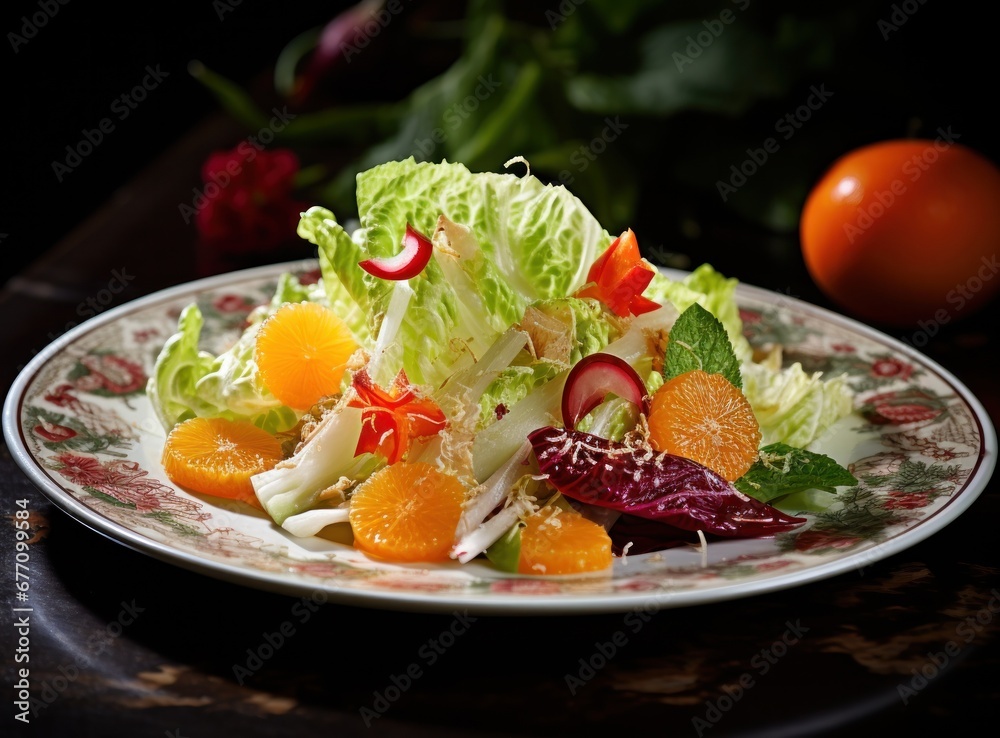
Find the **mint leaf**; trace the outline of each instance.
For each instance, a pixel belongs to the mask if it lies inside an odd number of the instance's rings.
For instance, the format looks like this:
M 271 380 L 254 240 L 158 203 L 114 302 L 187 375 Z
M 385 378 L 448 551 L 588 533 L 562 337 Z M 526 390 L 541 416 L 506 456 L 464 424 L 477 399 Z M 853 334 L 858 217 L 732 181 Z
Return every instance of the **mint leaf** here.
M 760 449 L 760 459 L 734 484 L 741 492 L 762 502 L 770 502 L 794 493 L 813 489 L 833 493 L 836 487 L 857 484 L 857 479 L 830 457 L 790 446 L 783 443 L 774 443 Z
M 725 328 L 717 318 L 696 302 L 690 306 L 679 316 L 670 332 L 665 359 L 664 373 L 667 381 L 688 371 L 700 369 L 708 373 L 721 374 L 735 386 L 742 389 L 742 381 L 739 363 Z

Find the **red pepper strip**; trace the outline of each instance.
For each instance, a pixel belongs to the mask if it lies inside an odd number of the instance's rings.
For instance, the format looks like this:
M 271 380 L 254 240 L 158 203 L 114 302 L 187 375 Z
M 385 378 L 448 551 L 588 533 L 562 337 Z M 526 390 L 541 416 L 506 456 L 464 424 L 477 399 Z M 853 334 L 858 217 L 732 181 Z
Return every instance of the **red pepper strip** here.
M 417 276 L 427 265 L 433 253 L 433 244 L 427 237 L 417 231 L 407 224 L 403 242 L 403 250 L 394 256 L 382 258 L 378 257 L 360 261 L 359 266 L 371 275 L 384 279 L 398 281 Z
M 361 370 L 352 375 L 352 386 L 358 394 L 361 402 L 354 405 L 362 407 L 369 405 L 376 405 L 392 409 L 396 409 L 410 403 L 414 398 L 413 392 L 409 385 L 405 372 L 400 371 L 389 390 L 384 390 L 372 381 L 366 370 Z
M 381 454 L 391 464 L 401 459 L 407 451 L 412 440 L 435 435 L 446 427 L 447 421 L 442 411 L 432 400 L 417 397 L 402 371 L 396 378 L 388 392 L 375 384 L 364 369 L 353 374 L 352 385 L 359 396 L 350 405 L 363 408 L 361 435 L 356 449 L 355 456 L 365 452 Z
M 588 297 L 600 300 L 619 316 L 637 315 L 658 308 L 658 304 L 640 296 L 655 275 L 655 270 L 641 258 L 634 233 L 629 228 L 611 244 L 593 263 L 588 273 L 588 284 L 576 293 L 576 297 Z
M 394 412 L 385 408 L 375 407 L 366 407 L 362 412 L 362 428 L 356 448 L 355 456 L 365 453 L 376 453 L 383 456 L 389 464 L 394 463 L 399 460 L 408 443 L 405 420 L 400 424 L 401 418 Z

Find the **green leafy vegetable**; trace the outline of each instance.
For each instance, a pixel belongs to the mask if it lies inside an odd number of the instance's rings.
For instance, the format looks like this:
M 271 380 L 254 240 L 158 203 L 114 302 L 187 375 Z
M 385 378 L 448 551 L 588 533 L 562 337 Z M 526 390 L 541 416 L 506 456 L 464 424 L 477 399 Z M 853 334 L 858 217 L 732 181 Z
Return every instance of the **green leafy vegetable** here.
M 694 304 L 699 304 L 719 320 L 724 326 L 737 357 L 742 362 L 750 361 L 752 350 L 743 333 L 743 325 L 735 298 L 735 291 L 739 281 L 735 278 L 727 278 L 707 264 L 702 264 L 680 281 L 672 280 L 659 272 L 644 293 L 645 297 L 661 303 L 670 303 L 681 313 Z
M 781 441 L 795 447 L 805 447 L 821 436 L 830 426 L 851 413 L 853 406 L 853 398 L 844 376 L 823 380 L 821 371 L 809 375 L 798 362 L 782 369 L 780 351 L 774 351 L 761 363 L 747 362 L 742 365 L 744 392 L 759 422 L 764 446 Z
M 184 309 L 179 319 L 178 332 L 167 341 L 159 354 L 147 387 L 147 393 L 162 424 L 168 430 L 181 421 L 194 417 L 220 417 L 236 420 L 249 420 L 265 430 L 274 433 L 293 427 L 299 418 L 294 411 L 284 406 L 265 389 L 257 378 L 257 368 L 253 356 L 254 341 L 259 322 L 250 326 L 231 349 L 216 357 L 198 349 L 203 320 L 199 307 L 193 304 Z
M 477 429 L 483 429 L 505 415 L 507 411 L 527 396 L 533 390 L 558 375 L 565 367 L 555 362 L 540 360 L 528 365 L 513 365 L 502 371 L 499 376 L 490 383 L 479 400 L 480 414 Z
M 412 382 L 439 386 L 460 362 L 482 355 L 507 327 L 519 319 L 529 301 L 566 297 L 583 284 L 590 264 L 612 239 L 589 212 L 565 187 L 546 185 L 531 176 L 471 172 L 462 164 L 417 162 L 413 159 L 388 163 L 358 174 L 358 210 L 362 228 L 349 236 L 328 211 L 315 207 L 305 214 L 299 231 L 320 247 L 325 282 L 343 287 L 343 294 L 370 316 L 369 332 L 377 336 L 390 310 L 395 289 L 388 282 L 360 274 L 356 263 L 365 258 L 389 256 L 397 252 L 407 225 L 435 238 L 435 256 L 422 273 L 409 281 L 413 293 L 392 317 L 394 321 L 384 378 L 403 368 Z
M 531 300 L 566 296 L 584 284 L 589 266 L 613 239 L 586 208 L 566 187 L 547 185 L 531 175 L 520 177 L 512 174 L 472 173 L 463 164 L 443 162 L 436 164 L 416 162 L 412 157 L 404 161 L 390 162 L 359 174 L 357 183 L 358 211 L 362 228 L 360 235 L 368 256 L 387 256 L 397 252 L 407 223 L 426 234 L 434 232 L 440 215 L 471 228 L 484 253 L 513 288 Z
M 857 479 L 830 457 L 780 443 L 764 446 L 760 451 L 760 459 L 734 484 L 741 492 L 762 502 L 771 502 L 791 494 L 814 489 L 833 493 L 837 487 L 857 484 Z
M 717 373 L 722 375 L 738 388 L 742 387 L 740 367 L 725 329 L 721 322 L 696 302 L 686 309 L 679 317 L 670 331 L 665 360 L 664 373 L 668 380 L 686 372 L 699 369 L 709 373 Z

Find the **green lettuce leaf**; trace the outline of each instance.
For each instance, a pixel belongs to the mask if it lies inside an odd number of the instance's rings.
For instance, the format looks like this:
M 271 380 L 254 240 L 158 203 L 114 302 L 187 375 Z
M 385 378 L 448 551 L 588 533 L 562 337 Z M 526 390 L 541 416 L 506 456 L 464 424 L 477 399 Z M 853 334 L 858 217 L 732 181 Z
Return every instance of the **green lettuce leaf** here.
M 523 399 L 533 390 L 552 379 L 566 368 L 562 365 L 553 361 L 539 360 L 527 365 L 513 365 L 503 370 L 487 387 L 479 401 L 480 413 L 477 429 L 482 429 L 496 421 Z
M 419 163 L 411 159 L 383 164 L 358 175 L 358 208 L 365 251 L 372 256 L 386 256 L 398 252 L 407 222 L 426 235 L 434 232 L 440 215 L 470 227 L 485 254 L 511 286 L 530 300 L 567 296 L 584 284 L 590 265 L 613 240 L 583 204 L 565 187 L 548 185 L 529 175 L 521 177 L 511 174 L 473 173 L 460 163 Z
M 387 349 L 379 360 L 377 381 L 385 381 L 402 368 L 412 382 L 437 386 L 465 362 L 484 353 L 507 327 L 519 319 L 529 301 L 567 296 L 584 283 L 589 266 L 612 239 L 579 200 L 562 187 L 546 186 L 534 177 L 471 172 L 459 163 L 418 163 L 412 159 L 384 164 L 357 175 L 358 205 L 361 229 L 349 236 L 328 211 L 313 208 L 304 215 L 299 232 L 319 246 L 325 282 L 340 286 L 369 318 L 369 334 Z M 399 251 L 407 224 L 435 240 L 435 256 L 420 275 L 407 281 L 412 294 L 363 273 L 356 264 L 365 258 L 392 256 Z M 391 335 L 380 334 L 384 327 Z
M 378 300 L 386 297 L 391 287 L 390 283 L 371 276 L 358 267 L 358 262 L 366 258 L 361 249 L 337 221 L 333 212 L 315 205 L 302 214 L 297 229 L 298 235 L 317 246 L 322 276 L 322 284 L 326 304 L 338 314 L 350 327 L 359 345 L 370 346 L 373 333 L 374 305 Z
M 803 449 L 822 435 L 830 426 L 852 412 L 853 400 L 844 375 L 824 380 L 820 371 L 809 375 L 798 362 L 782 370 L 780 351 L 774 351 L 763 363 L 747 362 L 742 365 L 744 392 L 759 422 L 764 446 L 780 442 Z
M 178 332 L 167 341 L 159 354 L 147 386 L 147 394 L 161 423 L 168 430 L 178 423 L 193 417 L 220 417 L 236 420 L 247 420 L 272 433 L 287 430 L 298 421 L 297 413 L 283 405 L 257 381 L 257 368 L 253 358 L 254 341 L 260 322 L 254 323 L 247 329 L 232 348 L 216 357 L 197 348 L 204 320 L 197 305 L 191 304 L 183 310 L 178 322 Z

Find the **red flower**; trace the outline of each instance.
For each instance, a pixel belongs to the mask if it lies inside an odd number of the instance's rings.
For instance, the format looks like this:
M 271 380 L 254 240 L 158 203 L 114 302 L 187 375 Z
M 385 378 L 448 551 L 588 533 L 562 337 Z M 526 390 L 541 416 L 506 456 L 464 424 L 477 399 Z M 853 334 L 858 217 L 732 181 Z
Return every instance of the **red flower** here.
M 902 509 L 907 510 L 925 507 L 931 502 L 926 493 L 919 492 L 911 493 L 907 493 L 900 490 L 896 490 L 888 493 L 889 499 L 885 500 L 883 504 L 884 508 L 890 510 Z
M 903 380 L 909 378 L 913 370 L 913 366 L 902 361 L 894 357 L 876 359 L 871 366 L 871 372 L 875 377 L 884 378 L 895 378 Z
M 841 353 L 856 353 L 856 348 L 852 345 L 844 343 L 832 344 L 831 348 L 836 352 Z
M 97 458 L 70 453 L 61 453 L 55 459 L 60 466 L 58 470 L 67 480 L 80 486 L 87 486 L 96 487 L 106 483 L 109 477 L 108 473 Z
M 300 167 L 296 154 L 288 150 L 261 150 L 242 144 L 234 150 L 213 153 L 202 167 L 204 199 L 198 205 L 196 224 L 202 244 L 200 252 L 203 271 L 218 267 L 227 256 L 267 254 L 287 245 L 300 243 L 295 231 L 300 214 L 308 205 L 292 198 L 294 179 Z
M 778 570 L 786 567 L 792 564 L 791 560 L 784 559 L 761 563 L 756 566 L 758 572 L 765 572 Z
M 222 313 L 232 313 L 248 311 L 253 306 L 245 298 L 234 294 L 225 294 L 220 296 L 213 301 L 213 307 L 218 311 Z
M 846 536 L 837 532 L 813 529 L 805 531 L 795 539 L 795 549 L 800 552 L 807 553 L 824 553 L 832 551 L 851 548 L 861 543 L 862 539 L 858 537 Z
M 505 579 L 491 582 L 490 587 L 490 592 L 503 594 L 520 595 L 543 595 L 555 594 L 560 591 L 560 586 L 554 582 L 535 579 Z
M 91 487 L 124 503 L 133 505 L 141 512 L 148 512 L 161 509 L 161 495 L 167 488 L 155 481 L 147 478 L 147 472 L 139 467 L 136 462 L 121 460 L 112 461 L 103 463 L 95 457 L 69 453 L 62 453 L 56 457 L 57 471 L 69 481 L 82 487 Z
M 889 392 L 877 394 L 867 398 L 860 410 L 862 415 L 874 424 L 904 424 L 933 421 L 939 418 L 947 409 L 947 404 L 942 398 L 918 388 L 911 388 L 897 392 Z
M 60 442 L 68 440 L 78 435 L 77 431 L 66 426 L 47 422 L 43 420 L 33 428 L 34 434 L 52 442 Z
M 939 408 L 930 407 L 917 403 L 901 403 L 897 404 L 884 403 L 874 406 L 875 413 L 893 424 L 904 424 L 922 422 L 935 419 L 943 411 Z
M 762 314 L 758 311 L 753 311 L 741 308 L 739 310 L 739 316 L 742 322 L 746 325 L 758 323 L 762 321 Z
M 146 384 L 146 377 L 139 363 L 117 356 L 105 354 L 83 356 L 79 362 L 90 372 L 77 378 L 73 382 L 77 389 L 93 392 L 102 390 L 115 395 L 129 394 L 139 390 Z

